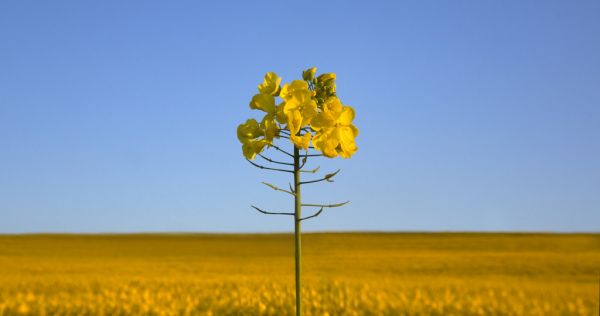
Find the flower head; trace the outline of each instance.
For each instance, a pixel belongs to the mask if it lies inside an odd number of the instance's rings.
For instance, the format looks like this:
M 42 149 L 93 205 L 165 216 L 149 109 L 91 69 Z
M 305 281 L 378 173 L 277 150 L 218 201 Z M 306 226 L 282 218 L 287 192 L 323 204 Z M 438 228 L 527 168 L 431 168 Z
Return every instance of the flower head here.
M 315 77 L 317 68 L 313 67 L 302 72 L 302 80 L 294 80 L 281 86 L 281 79 L 275 72 L 269 72 L 265 76 L 262 84 L 258 85 L 259 93 L 253 96 L 249 104 L 250 108 L 266 112 L 260 122 L 254 119 L 250 119 L 238 127 L 238 138 L 242 144 L 243 155 L 251 160 L 267 146 L 273 145 L 274 139 L 281 137 L 279 132 L 286 129 L 289 133 L 289 139 L 297 148 L 307 150 L 312 142 L 314 149 L 321 151 L 325 156 L 331 158 L 339 156 L 346 158 L 350 157 L 358 150 L 354 140 L 358 134 L 358 130 L 352 123 L 355 113 L 353 108 L 342 104 L 336 93 L 336 73 L 326 73 Z M 281 101 L 278 105 L 277 96 Z

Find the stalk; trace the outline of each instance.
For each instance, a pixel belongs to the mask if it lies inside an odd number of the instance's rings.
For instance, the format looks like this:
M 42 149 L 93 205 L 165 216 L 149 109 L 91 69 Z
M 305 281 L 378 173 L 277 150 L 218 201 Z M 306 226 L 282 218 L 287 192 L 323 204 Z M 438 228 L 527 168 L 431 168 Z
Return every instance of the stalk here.
M 300 158 L 299 149 L 294 146 L 294 182 L 295 204 L 294 220 L 295 222 L 295 263 L 296 307 L 296 316 L 302 316 L 301 299 L 301 220 L 301 204 L 300 181 Z

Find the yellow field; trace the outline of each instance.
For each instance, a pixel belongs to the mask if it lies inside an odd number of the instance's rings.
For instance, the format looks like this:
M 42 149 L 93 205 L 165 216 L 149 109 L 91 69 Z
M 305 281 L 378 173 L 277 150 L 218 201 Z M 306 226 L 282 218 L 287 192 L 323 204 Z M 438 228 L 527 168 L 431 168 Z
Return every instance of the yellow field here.
M 304 303 L 306 315 L 598 315 L 600 256 L 600 235 L 464 234 L 306 234 L 303 238 Z M 23 236 L 0 236 L 0 315 L 26 314 L 39 315 L 84 314 L 113 315 L 147 314 L 154 315 L 290 315 L 294 313 L 293 240 L 290 235 L 27 235 Z

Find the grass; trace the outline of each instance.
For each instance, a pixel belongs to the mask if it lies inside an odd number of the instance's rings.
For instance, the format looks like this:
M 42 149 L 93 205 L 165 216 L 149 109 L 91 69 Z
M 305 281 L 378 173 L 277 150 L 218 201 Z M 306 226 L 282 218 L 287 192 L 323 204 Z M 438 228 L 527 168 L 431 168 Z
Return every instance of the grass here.
M 303 235 L 304 305 L 308 315 L 597 315 L 600 265 L 600 234 L 378 233 L 324 233 Z M 0 235 L 0 315 L 26 314 L 175 315 L 289 315 L 294 313 L 293 236 L 284 234 L 251 235 L 171 234 L 141 234 L 133 235 Z

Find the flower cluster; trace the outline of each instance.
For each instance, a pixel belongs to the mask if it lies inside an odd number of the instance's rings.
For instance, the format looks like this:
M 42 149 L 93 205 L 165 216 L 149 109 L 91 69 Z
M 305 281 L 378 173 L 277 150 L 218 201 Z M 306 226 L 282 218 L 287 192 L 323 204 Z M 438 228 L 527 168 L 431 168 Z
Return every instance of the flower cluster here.
M 274 72 L 270 72 L 265 75 L 263 83 L 258 86 L 258 94 L 254 95 L 250 103 L 250 108 L 266 112 L 260 123 L 254 119 L 248 119 L 245 123 L 238 125 L 237 136 L 242 145 L 243 154 L 246 158 L 251 160 L 266 147 L 272 145 L 275 138 L 280 138 L 283 134 L 299 149 L 308 150 L 312 142 L 313 148 L 322 152 L 324 156 L 331 158 L 339 156 L 346 158 L 350 157 L 358 150 L 354 140 L 358 133 L 358 129 L 352 124 L 355 114 L 354 108 L 342 104 L 336 94 L 335 73 L 325 73 L 315 78 L 316 67 L 303 71 L 303 80 L 294 80 L 281 86 L 282 79 Z M 277 98 L 281 101 L 278 105 Z

